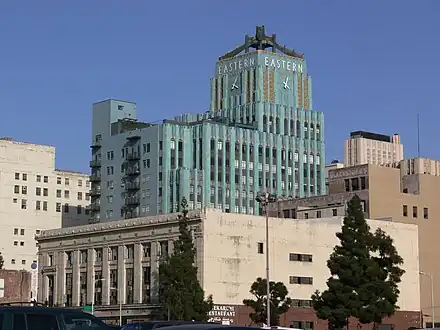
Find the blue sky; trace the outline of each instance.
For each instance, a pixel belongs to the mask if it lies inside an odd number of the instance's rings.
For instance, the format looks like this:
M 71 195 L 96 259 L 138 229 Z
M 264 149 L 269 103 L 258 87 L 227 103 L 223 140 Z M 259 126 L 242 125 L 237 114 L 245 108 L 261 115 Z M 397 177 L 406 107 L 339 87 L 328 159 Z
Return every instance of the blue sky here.
M 343 141 L 351 130 L 368 130 L 386 134 L 401 133 L 407 156 L 415 156 L 417 151 L 416 115 L 421 114 L 421 155 L 440 159 L 437 143 L 440 139 L 438 104 L 440 67 L 439 63 L 440 1 L 376 0 L 361 1 L 343 0 L 230 1 L 180 0 L 166 1 L 128 0 L 25 1 L 16 0 L 0 2 L 0 135 L 12 137 L 17 140 L 54 145 L 57 149 L 57 167 L 88 172 L 90 153 L 92 103 L 110 97 L 135 101 L 138 105 L 139 120 L 154 121 L 184 112 L 202 112 L 209 108 L 209 78 L 214 74 L 216 58 L 243 42 L 245 33 L 253 34 L 256 25 L 265 24 L 267 33 L 276 33 L 279 41 L 305 54 L 309 71 L 313 78 L 314 108 L 325 113 L 327 160 L 343 158 Z

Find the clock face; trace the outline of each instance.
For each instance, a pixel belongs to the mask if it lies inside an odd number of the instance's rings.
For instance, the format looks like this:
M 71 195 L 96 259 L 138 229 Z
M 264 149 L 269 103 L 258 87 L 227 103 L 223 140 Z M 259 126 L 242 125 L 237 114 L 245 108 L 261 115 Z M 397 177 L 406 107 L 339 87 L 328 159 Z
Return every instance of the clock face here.
M 289 103 L 289 97 L 292 93 L 293 88 L 294 84 L 293 77 L 288 75 L 284 76 L 282 76 L 280 77 L 281 81 L 280 80 L 281 88 L 282 100 L 285 105 Z
M 229 77 L 229 88 L 231 93 L 236 93 L 240 91 L 241 87 L 241 82 L 240 75 L 233 75 Z

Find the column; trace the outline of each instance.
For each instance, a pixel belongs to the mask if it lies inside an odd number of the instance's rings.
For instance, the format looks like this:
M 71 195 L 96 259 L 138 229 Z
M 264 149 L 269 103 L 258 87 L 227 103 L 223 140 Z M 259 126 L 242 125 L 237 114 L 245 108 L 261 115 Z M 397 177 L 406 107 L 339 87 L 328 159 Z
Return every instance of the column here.
M 64 252 L 59 252 L 57 256 L 56 257 L 56 291 L 54 304 L 61 306 L 64 306 L 65 302 L 65 261 L 66 257 Z
M 151 256 L 150 260 L 151 272 L 151 290 L 150 288 L 151 294 L 150 299 L 151 303 L 156 303 L 158 302 L 159 294 L 159 279 L 158 258 L 159 258 L 158 253 L 158 248 L 159 242 L 155 241 L 151 242 Z
M 142 283 L 143 279 L 142 262 L 142 246 L 140 243 L 136 243 L 134 246 L 133 273 L 134 273 L 133 294 L 133 299 L 134 303 L 142 303 Z
M 73 250 L 73 254 L 72 277 L 73 281 L 72 286 L 73 286 L 72 291 L 72 305 L 75 306 L 79 306 L 80 300 L 80 277 L 79 256 L 79 251 L 78 250 L 74 251 Z
M 103 247 L 102 264 L 102 278 L 103 276 L 102 285 L 102 301 L 103 305 L 109 305 L 110 299 L 110 279 L 109 258 L 109 247 L 107 246 L 108 247 Z
M 118 272 L 118 303 L 122 302 L 122 304 L 125 304 L 126 298 L 126 286 L 125 265 L 125 247 L 123 244 L 122 246 L 118 246 L 118 260 L 117 264 Z
M 37 301 L 43 303 L 47 300 L 48 296 L 48 281 L 46 275 L 42 273 L 42 270 L 44 266 L 48 265 L 48 260 L 47 262 L 48 257 L 47 253 L 41 254 L 43 253 L 39 253 L 38 256 L 38 288 Z
M 94 268 L 95 254 L 95 250 L 91 248 L 92 249 L 88 249 L 87 254 L 87 297 L 86 302 L 87 300 L 87 304 L 91 304 L 94 300 L 95 288 L 95 275 Z

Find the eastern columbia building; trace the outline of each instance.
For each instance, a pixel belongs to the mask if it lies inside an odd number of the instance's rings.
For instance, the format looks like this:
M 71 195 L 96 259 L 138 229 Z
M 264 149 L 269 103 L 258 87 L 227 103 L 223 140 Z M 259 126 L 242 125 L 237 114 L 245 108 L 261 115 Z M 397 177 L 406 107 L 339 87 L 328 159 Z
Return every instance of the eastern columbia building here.
M 91 223 L 176 212 L 181 198 L 186 197 L 191 209 L 215 208 L 225 212 L 261 215 L 263 211 L 255 200 L 256 193 L 263 191 L 288 198 L 308 197 L 325 194 L 324 164 L 325 154 L 323 113 L 315 110 L 312 100 L 312 82 L 304 55 L 279 44 L 274 34 L 266 35 L 264 26 L 258 26 L 254 37 L 246 35 L 243 44 L 220 57 L 216 64 L 215 73 L 210 82 L 210 108 L 207 112 L 196 114 L 184 114 L 160 123 L 148 123 L 137 121 L 136 103 L 111 99 L 93 104 L 91 179 Z

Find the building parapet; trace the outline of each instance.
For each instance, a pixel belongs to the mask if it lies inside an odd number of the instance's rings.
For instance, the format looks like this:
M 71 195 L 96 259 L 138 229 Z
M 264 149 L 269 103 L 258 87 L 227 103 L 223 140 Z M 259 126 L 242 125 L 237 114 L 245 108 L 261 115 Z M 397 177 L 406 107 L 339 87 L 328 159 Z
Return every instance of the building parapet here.
M 164 223 L 174 222 L 178 220 L 181 213 L 173 213 L 169 214 L 160 215 L 136 218 L 105 223 L 92 224 L 65 228 L 46 230 L 41 232 L 40 234 L 36 236 L 36 240 L 39 241 L 65 236 L 72 236 L 83 235 L 89 233 L 111 231 L 117 229 L 140 227 Z M 201 210 L 188 211 L 188 219 L 199 219 L 205 215 Z

